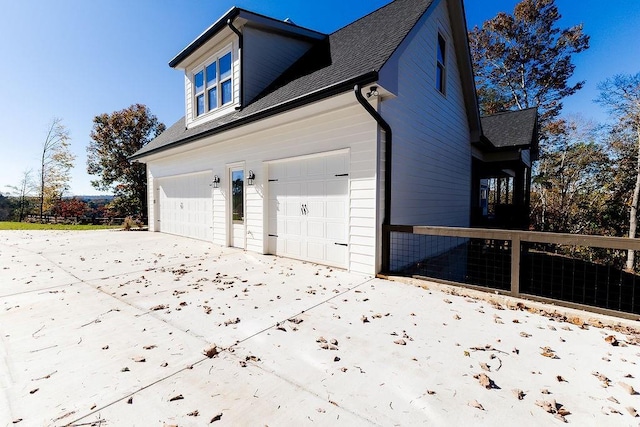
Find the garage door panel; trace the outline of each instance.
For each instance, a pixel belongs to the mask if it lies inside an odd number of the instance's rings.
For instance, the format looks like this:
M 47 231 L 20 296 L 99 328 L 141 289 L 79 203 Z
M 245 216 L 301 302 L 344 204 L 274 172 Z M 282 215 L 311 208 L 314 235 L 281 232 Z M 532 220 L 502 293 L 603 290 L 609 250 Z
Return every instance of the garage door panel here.
M 162 232 L 205 240 L 212 240 L 212 213 L 213 207 L 210 183 L 212 178 L 210 171 L 191 175 L 180 175 L 162 178 L 158 178 L 159 210 L 160 231 Z
M 348 255 L 348 247 L 335 245 L 348 244 L 348 220 L 349 216 L 348 203 L 349 182 L 348 171 L 348 156 L 347 153 L 286 161 L 269 166 L 269 200 L 277 200 L 278 204 L 269 202 L 268 234 L 275 237 L 270 238 L 269 243 L 270 252 L 280 255 L 343 267 L 347 267 Z
M 331 240 L 335 243 L 346 243 L 347 238 L 346 233 L 346 229 L 342 223 L 326 223 L 326 235 L 327 239 Z
M 312 260 L 317 261 L 322 261 L 326 259 L 325 252 L 326 246 L 324 242 L 319 242 L 309 241 L 307 244 L 307 257 Z
M 325 195 L 329 197 L 341 197 L 346 194 L 347 195 L 349 182 L 348 181 L 348 177 L 336 177 L 326 182 L 326 186 Z
M 330 200 L 325 203 L 326 211 L 325 217 L 329 219 L 342 219 L 346 217 L 347 211 L 347 205 L 345 201 L 341 200 Z

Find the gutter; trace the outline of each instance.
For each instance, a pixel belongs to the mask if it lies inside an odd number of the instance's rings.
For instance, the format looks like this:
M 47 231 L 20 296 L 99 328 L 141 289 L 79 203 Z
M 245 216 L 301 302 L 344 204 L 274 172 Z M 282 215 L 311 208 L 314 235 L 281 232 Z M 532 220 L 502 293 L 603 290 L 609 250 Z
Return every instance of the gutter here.
M 229 18 L 227 21 L 227 26 L 239 37 L 240 73 L 239 96 L 239 106 L 235 108 L 238 110 L 242 110 L 244 103 L 243 93 L 244 79 L 244 58 L 243 39 L 243 35 L 233 24 L 233 20 L 236 18 Z
M 392 130 L 390 126 L 376 110 L 365 99 L 362 95 L 360 84 L 354 85 L 354 93 L 357 100 L 363 107 L 375 120 L 385 133 L 385 172 L 384 195 L 384 210 L 382 240 L 382 252 L 381 269 L 383 273 L 388 272 L 390 267 L 390 231 L 385 230 L 391 223 L 391 191 L 392 169 Z
M 372 71 L 362 75 L 339 82 L 332 86 L 327 87 L 264 109 L 211 129 L 206 130 L 173 142 L 139 154 L 135 154 L 127 159 L 131 161 L 137 160 L 141 158 L 178 147 L 203 138 L 215 135 L 282 113 L 337 95 L 344 93 L 355 84 L 369 84 L 378 80 L 378 72 Z

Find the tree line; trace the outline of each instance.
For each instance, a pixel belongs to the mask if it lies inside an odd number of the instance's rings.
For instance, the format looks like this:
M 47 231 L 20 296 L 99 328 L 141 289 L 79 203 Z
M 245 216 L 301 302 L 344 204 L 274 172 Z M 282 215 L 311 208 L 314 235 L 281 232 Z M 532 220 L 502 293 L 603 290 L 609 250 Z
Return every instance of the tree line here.
M 515 6 L 513 13 L 502 12 L 469 32 L 470 48 L 474 69 L 480 107 L 483 114 L 537 107 L 539 116 L 540 158 L 534 168 L 531 199 L 531 228 L 542 231 L 636 237 L 640 183 L 640 73 L 630 75 L 616 74 L 598 83 L 599 96 L 593 101 L 607 110 L 609 120 L 605 123 L 596 123 L 580 115 L 562 115 L 563 100 L 581 89 L 585 82 L 568 83 L 576 70 L 572 57 L 589 48 L 589 38 L 581 24 L 561 29 L 559 22 L 561 16 L 554 0 L 523 0 Z M 634 270 L 635 252 L 628 251 L 625 262 L 626 269 Z M 594 257 L 593 250 L 587 256 Z
M 162 132 L 165 128 L 145 105 L 135 104 L 127 108 L 108 114 L 95 116 L 87 150 L 87 172 L 96 177 L 91 182 L 92 186 L 101 191 L 110 192 L 113 196 L 97 201 L 66 197 L 71 179 L 70 172 L 74 165 L 75 158 L 70 149 L 70 133 L 60 118 L 54 118 L 48 126 L 39 154 L 40 163 L 36 169 L 28 169 L 23 172 L 17 184 L 7 186 L 9 192 L 4 195 L 0 194 L 0 220 L 13 220 L 20 221 L 37 216 L 42 223 L 52 216 L 73 217 L 89 216 L 102 218 L 127 217 L 146 219 L 147 213 L 146 180 L 146 167 L 142 164 L 129 162 L 128 158 Z

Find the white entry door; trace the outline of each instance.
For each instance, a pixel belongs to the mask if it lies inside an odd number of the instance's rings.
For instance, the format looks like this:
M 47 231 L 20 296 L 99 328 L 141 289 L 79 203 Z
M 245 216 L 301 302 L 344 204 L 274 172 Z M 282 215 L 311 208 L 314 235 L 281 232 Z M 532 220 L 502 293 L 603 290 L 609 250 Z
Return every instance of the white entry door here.
M 349 182 L 347 153 L 340 153 L 301 159 L 295 159 L 269 164 L 269 221 L 268 228 L 269 252 L 278 255 L 346 268 L 348 263 L 348 194 Z
M 230 245 L 237 248 L 245 249 L 245 238 L 246 234 L 245 219 L 245 189 L 244 168 L 240 167 L 230 168 L 230 191 L 231 197 L 230 216 Z
M 166 177 L 158 179 L 156 190 L 156 201 L 159 205 L 157 209 L 158 215 L 157 222 L 158 228 L 161 232 L 189 237 L 204 240 L 211 241 L 213 237 L 213 209 L 211 187 L 211 172 L 199 173 Z

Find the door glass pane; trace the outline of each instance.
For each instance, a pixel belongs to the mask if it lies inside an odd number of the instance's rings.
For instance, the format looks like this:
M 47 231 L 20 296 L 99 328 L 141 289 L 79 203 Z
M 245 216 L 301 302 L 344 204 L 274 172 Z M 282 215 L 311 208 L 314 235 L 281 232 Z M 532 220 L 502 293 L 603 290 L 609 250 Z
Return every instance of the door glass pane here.
M 231 53 L 228 53 L 219 59 L 220 75 L 220 80 L 223 80 L 231 76 Z
M 243 204 L 244 200 L 244 170 L 235 170 L 231 172 L 232 184 L 232 218 L 234 224 L 244 224 L 244 208 Z

